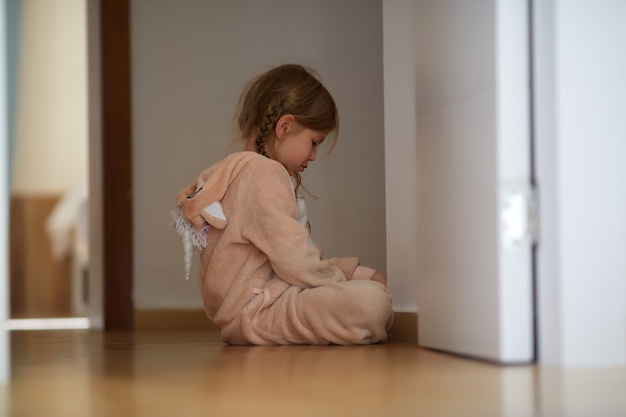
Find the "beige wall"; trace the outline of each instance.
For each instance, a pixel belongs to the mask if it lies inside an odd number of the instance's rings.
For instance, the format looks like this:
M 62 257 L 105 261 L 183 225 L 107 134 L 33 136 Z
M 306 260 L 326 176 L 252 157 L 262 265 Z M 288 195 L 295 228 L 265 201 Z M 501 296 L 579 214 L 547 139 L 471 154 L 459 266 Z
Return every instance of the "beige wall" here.
M 22 21 L 21 25 L 15 129 L 15 153 L 13 159 L 12 192 L 20 194 L 45 193 L 63 193 L 81 185 L 85 181 L 87 173 L 87 141 L 86 28 L 86 1 L 66 0 L 21 0 Z
M 134 301 L 138 309 L 169 308 L 196 308 L 201 306 L 195 280 L 185 281 L 181 248 L 176 235 L 169 225 L 168 212 L 175 207 L 175 194 L 195 177 L 199 171 L 227 154 L 233 113 L 240 90 L 251 76 L 272 66 L 286 62 L 299 62 L 316 68 L 336 99 L 341 116 L 341 137 L 335 150 L 329 157 L 321 157 L 304 175 L 305 186 L 320 198 L 309 206 L 313 237 L 328 256 L 359 256 L 363 263 L 382 270 L 386 270 L 383 99 L 382 14 L 381 2 L 360 0 L 236 1 L 222 2 L 133 0 L 132 4 L 133 160 L 135 287 Z
M 10 246 L 11 268 L 11 314 L 19 316 L 56 316 L 82 312 L 79 265 L 73 271 L 68 268 L 70 260 L 68 256 L 74 247 L 71 233 L 77 221 L 76 216 L 86 196 L 87 170 L 87 83 L 86 40 L 86 0 L 23 0 L 11 10 L 19 10 L 19 14 L 13 14 L 8 18 L 20 20 L 13 23 L 19 31 L 12 32 L 11 47 L 18 50 L 10 58 L 16 57 L 14 81 L 15 97 L 11 104 L 13 129 L 10 133 L 13 144 L 11 157 L 11 233 Z M 58 204 L 59 197 L 67 197 Z

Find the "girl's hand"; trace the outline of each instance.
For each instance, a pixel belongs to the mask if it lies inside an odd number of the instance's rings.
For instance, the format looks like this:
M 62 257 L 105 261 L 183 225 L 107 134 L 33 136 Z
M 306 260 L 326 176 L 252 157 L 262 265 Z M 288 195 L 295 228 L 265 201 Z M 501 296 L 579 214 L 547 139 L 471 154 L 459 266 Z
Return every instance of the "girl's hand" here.
M 372 279 L 372 280 L 380 283 L 386 287 L 387 285 L 387 278 L 386 274 L 376 271 L 373 276 Z
M 354 271 L 352 275 L 352 280 L 370 280 L 375 281 L 380 283 L 386 287 L 387 285 L 387 279 L 386 274 L 375 270 L 372 268 L 360 265 L 358 265 Z

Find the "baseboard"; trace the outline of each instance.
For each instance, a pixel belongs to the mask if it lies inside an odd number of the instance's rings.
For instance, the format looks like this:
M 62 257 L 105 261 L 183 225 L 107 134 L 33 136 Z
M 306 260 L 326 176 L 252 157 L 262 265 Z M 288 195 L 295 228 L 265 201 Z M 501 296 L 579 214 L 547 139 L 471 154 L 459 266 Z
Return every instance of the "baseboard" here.
M 209 320 L 203 310 L 136 310 L 134 315 L 135 323 L 135 329 L 138 331 L 219 331 L 219 328 Z M 395 312 L 394 322 L 391 330 L 389 342 L 394 343 L 417 343 L 417 312 Z
M 394 343 L 417 343 L 418 327 L 417 316 L 417 312 L 395 312 L 394 322 L 390 334 L 389 342 Z

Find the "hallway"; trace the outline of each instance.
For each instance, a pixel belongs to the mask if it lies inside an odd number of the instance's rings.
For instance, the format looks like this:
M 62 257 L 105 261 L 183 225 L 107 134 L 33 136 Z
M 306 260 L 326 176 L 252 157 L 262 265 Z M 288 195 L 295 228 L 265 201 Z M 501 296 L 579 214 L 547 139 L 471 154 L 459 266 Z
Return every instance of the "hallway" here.
M 626 370 L 622 368 L 598 370 L 561 370 L 531 366 L 504 367 L 469 360 L 427 350 L 412 344 L 387 344 L 359 347 L 324 346 L 254 347 L 226 346 L 220 343 L 216 334 L 195 332 L 102 333 L 97 331 L 70 330 L 66 331 L 12 331 L 11 336 L 12 383 L 0 387 L 0 416 L 22 417 L 75 416 L 326 416 L 463 416 L 626 416 Z

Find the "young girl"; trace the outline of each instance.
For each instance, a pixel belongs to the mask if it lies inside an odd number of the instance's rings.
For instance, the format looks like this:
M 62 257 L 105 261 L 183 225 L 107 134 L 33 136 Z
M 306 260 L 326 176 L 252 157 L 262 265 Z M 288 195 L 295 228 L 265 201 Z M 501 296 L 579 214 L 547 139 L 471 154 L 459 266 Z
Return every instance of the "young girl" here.
M 251 81 L 241 94 L 236 123 L 245 150 L 234 153 L 200 173 L 197 179 L 177 195 L 179 214 L 177 221 L 178 233 L 191 235 L 194 246 L 200 250 L 198 282 L 207 315 L 221 330 L 222 341 L 229 344 L 369 344 L 386 340 L 393 318 L 390 296 L 386 289 L 386 275 L 360 264 L 357 258 L 323 258 L 320 249 L 313 244 L 309 236 L 303 198 L 297 198 L 301 183 L 300 174 L 315 160 L 317 147 L 333 132 L 331 151 L 337 139 L 338 113 L 332 96 L 311 71 L 299 65 L 283 65 L 270 70 Z

